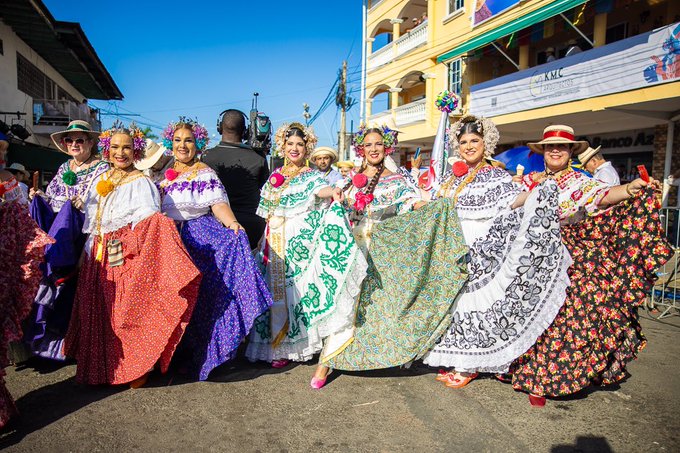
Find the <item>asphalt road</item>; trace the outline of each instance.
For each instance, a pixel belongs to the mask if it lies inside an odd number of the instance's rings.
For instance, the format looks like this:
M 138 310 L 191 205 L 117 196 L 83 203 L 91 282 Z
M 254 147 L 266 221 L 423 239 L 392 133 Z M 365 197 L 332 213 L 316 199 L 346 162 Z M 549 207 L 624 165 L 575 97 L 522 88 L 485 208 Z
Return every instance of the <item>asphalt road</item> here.
M 436 370 L 416 364 L 410 369 L 395 369 L 366 373 L 333 373 L 333 380 L 320 392 L 308 388 L 314 364 L 302 364 L 278 370 L 245 361 L 228 364 L 215 371 L 208 382 L 189 382 L 175 375 L 154 375 L 143 389 L 80 386 L 74 382 L 75 365 L 56 368 L 36 363 L 8 369 L 7 383 L 23 415 L 13 429 L 0 434 L 0 447 L 10 452 L 123 451 L 255 451 L 270 452 L 316 451 L 321 452 L 348 451 L 566 452 L 577 451 L 617 452 L 680 451 L 680 316 L 660 321 L 650 320 L 643 311 L 643 325 L 650 344 L 629 367 L 630 377 L 618 386 L 586 392 L 564 399 L 549 401 L 544 409 L 531 408 L 525 394 L 514 392 L 510 386 L 489 378 L 475 380 L 464 389 L 449 389 L 434 380 Z

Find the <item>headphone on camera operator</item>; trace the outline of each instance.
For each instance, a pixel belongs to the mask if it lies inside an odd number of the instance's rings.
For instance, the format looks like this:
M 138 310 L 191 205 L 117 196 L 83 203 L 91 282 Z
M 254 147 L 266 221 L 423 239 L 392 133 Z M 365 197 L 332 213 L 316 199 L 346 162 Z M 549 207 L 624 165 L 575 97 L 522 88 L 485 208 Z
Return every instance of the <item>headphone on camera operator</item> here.
M 249 141 L 250 135 L 250 120 L 248 116 L 240 110 L 236 109 L 226 109 L 219 114 L 216 126 L 217 128 L 217 132 L 222 136 L 222 125 L 223 119 L 225 114 L 229 112 L 236 112 L 243 116 L 244 120 L 244 129 L 241 137 L 241 141 L 246 143 L 242 143 L 239 145 L 244 145 L 250 147 Z

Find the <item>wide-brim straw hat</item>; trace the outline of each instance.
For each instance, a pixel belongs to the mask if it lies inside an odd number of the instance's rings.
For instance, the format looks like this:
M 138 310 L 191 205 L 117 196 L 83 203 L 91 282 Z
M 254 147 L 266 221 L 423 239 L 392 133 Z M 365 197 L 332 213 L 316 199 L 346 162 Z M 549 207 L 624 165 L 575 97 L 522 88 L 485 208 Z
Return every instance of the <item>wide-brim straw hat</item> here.
M 19 172 L 23 173 L 28 179 L 30 177 L 30 173 L 25 169 L 24 165 L 23 165 L 19 163 L 14 163 L 5 169 L 13 173 L 15 172 Z
M 599 146 L 595 149 L 589 146 L 586 150 L 579 154 L 578 155 L 577 157 L 580 163 L 580 166 L 585 166 L 589 160 L 597 154 L 600 150 L 601 146 Z
M 80 132 L 86 134 L 93 140 L 97 140 L 100 134 L 100 131 L 94 131 L 88 122 L 81 120 L 74 120 L 69 123 L 65 130 L 56 132 L 51 134 L 51 138 L 56 147 L 62 152 L 68 154 L 67 150 L 62 147 L 62 139 L 71 132 Z M 93 147 L 93 150 L 96 150 L 96 142 Z
M 338 153 L 334 148 L 322 146 L 317 148 L 313 151 L 309 157 L 310 161 L 315 162 L 316 158 L 321 156 L 326 155 L 330 156 L 332 160 L 331 164 L 337 162 L 338 158 Z
M 150 139 L 146 139 L 146 145 L 143 158 L 134 164 L 135 168 L 141 171 L 149 169 L 155 165 L 162 158 L 165 153 L 167 149 L 162 145 L 157 143 Z
M 589 146 L 589 142 L 575 140 L 574 129 L 565 125 L 552 125 L 554 126 L 549 126 L 544 129 L 543 138 L 541 141 L 527 144 L 531 151 L 538 154 L 543 154 L 543 145 L 564 144 L 571 144 L 572 146 L 573 154 L 577 155 L 586 150 Z
M 356 166 L 355 165 L 353 161 L 340 161 L 335 164 L 337 168 L 347 168 L 351 170 L 352 169 Z

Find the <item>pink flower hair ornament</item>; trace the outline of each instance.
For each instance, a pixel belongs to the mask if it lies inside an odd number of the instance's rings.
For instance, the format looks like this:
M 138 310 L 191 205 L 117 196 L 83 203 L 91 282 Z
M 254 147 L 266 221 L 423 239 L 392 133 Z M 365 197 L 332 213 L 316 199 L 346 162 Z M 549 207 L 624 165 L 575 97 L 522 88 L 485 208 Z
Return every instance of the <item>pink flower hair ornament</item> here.
M 120 134 L 129 135 L 133 141 L 133 159 L 136 162 L 143 158 L 146 145 L 145 134 L 139 129 L 137 125 L 133 122 L 126 128 L 120 120 L 116 120 L 111 128 L 102 132 L 99 137 L 98 148 L 104 159 L 108 161 L 110 158 L 110 153 L 111 139 L 113 135 Z
M 352 136 L 352 144 L 355 150 L 356 155 L 362 158 L 365 156 L 364 147 L 365 136 L 370 132 L 375 132 L 376 129 L 379 131 L 383 139 L 383 142 L 386 155 L 390 155 L 395 152 L 398 142 L 398 132 L 389 128 L 386 124 L 376 128 L 368 128 L 366 124 L 361 124 L 358 131 Z
M 162 141 L 163 145 L 166 149 L 165 154 L 172 157 L 172 144 L 175 132 L 179 129 L 186 126 L 191 129 L 195 142 L 197 150 L 196 154 L 199 155 L 205 150 L 209 142 L 209 134 L 207 129 L 196 121 L 188 117 L 180 116 L 178 121 L 169 123 L 162 133 Z

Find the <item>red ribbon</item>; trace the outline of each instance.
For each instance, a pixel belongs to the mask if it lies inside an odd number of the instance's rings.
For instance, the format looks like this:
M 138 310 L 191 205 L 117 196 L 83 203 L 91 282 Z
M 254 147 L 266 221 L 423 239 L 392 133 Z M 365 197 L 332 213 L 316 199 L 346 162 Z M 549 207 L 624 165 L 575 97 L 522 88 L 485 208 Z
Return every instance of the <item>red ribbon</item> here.
M 544 140 L 548 138 L 555 137 L 568 138 L 566 139 L 574 141 L 574 135 L 569 133 L 565 131 L 557 130 L 553 130 L 555 131 L 551 131 L 545 132 L 543 138 Z

